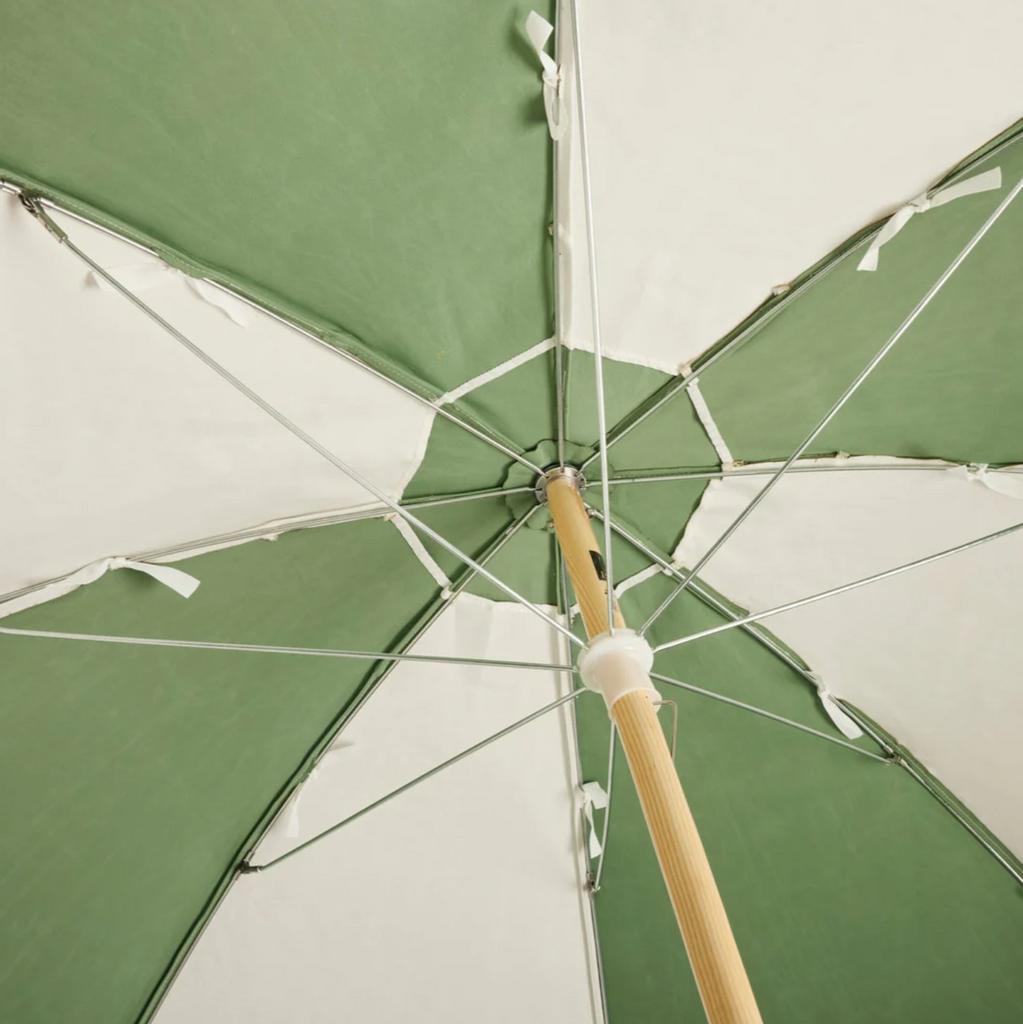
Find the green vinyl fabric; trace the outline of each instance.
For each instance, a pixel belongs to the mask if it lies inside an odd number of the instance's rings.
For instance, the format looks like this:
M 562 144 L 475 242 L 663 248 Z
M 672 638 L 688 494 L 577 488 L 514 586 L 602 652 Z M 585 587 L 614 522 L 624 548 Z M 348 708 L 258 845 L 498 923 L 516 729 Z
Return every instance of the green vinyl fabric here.
M 530 6 L 451 0 L 438 4 L 278 4 L 270 0 L 213 5 L 195 1 L 135 6 L 116 0 L 86 5 L 12 0 L 4 5 L 0 63 L 0 94 L 5 96 L 0 135 L 0 176 L 65 195 L 67 205 L 146 240 L 173 264 L 208 273 L 303 322 L 331 341 L 356 351 L 416 388 L 445 391 L 534 345 L 551 331 L 545 233 L 550 201 L 546 127 L 533 56 L 519 31 Z
M 187 941 L 270 816 L 276 811 L 374 668 L 373 663 L 6 637 L 2 641 L 3 770 L 5 814 L 11 823 L 0 839 L 0 860 L 5 896 L 0 914 L 0 1018 L 14 1022 L 136 1020 L 145 1014 Z M 202 600 L 187 601 L 140 573 L 116 572 L 75 593 L 3 620 L 9 627 L 189 639 L 381 650 L 392 646 L 435 598 L 435 586 L 388 523 L 372 521 L 287 534 L 274 543 L 256 542 L 188 559 L 178 564 L 201 580 Z
M 752 339 L 701 378 L 701 386 L 737 459 L 753 461 L 787 457 L 913 308 L 1023 175 L 1023 146 L 1016 135 L 1000 150 L 970 164 L 969 175 L 1000 166 L 1004 185 L 999 191 L 969 197 L 941 208 L 940 217 L 921 216 L 883 248 L 883 273 L 857 273 L 862 246 L 837 263 L 755 333 Z M 1017 382 L 1023 369 L 1023 350 L 1017 341 L 1023 313 L 1023 294 L 1016 285 L 1023 268 L 1019 239 L 1023 226 L 1023 208 L 1013 203 L 865 384 L 811 446 L 811 453 L 881 454 L 995 464 L 1019 462 L 1023 456 L 1023 406 L 1018 399 Z

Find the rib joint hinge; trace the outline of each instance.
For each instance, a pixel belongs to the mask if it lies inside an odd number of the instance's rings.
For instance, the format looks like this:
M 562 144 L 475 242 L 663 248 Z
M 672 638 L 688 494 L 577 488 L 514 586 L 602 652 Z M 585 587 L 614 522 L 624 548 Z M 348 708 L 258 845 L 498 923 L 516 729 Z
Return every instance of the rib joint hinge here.
M 67 241 L 67 235 L 45 211 L 39 197 L 22 192 L 19 197 L 22 204 L 28 212 L 34 216 L 59 242 Z

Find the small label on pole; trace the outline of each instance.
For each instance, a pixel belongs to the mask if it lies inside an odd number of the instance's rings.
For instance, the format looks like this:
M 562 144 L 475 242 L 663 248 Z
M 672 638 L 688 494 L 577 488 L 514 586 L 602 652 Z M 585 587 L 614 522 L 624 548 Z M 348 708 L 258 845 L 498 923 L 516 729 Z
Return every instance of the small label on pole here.
M 607 578 L 605 563 L 602 555 L 599 551 L 593 550 L 589 551 L 598 579 L 605 582 Z

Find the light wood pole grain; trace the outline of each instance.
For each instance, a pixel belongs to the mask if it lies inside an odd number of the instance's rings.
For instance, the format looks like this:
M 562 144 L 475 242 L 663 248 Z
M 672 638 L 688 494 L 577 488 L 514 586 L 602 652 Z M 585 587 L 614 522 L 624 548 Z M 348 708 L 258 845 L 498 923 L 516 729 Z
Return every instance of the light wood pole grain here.
M 705 852 L 675 768 L 653 704 L 654 688 L 645 688 L 632 689 L 613 700 L 608 711 L 618 731 L 710 1024 L 761 1024 L 761 1017 Z M 545 491 L 554 526 L 579 605 L 588 637 L 592 640 L 608 632 L 607 586 L 600 549 L 572 473 L 551 473 Z M 629 654 L 610 653 L 599 662 L 602 681 L 610 684 L 604 695 L 623 683 L 621 677 L 647 673 Z M 623 629 L 625 624 L 615 604 L 615 629 Z

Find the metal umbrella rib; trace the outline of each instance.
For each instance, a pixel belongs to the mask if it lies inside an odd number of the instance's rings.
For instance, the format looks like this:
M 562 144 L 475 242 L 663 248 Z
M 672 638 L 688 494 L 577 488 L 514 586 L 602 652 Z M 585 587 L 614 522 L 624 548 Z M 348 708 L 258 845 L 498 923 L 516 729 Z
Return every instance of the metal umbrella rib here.
M 245 384 L 169 323 L 74 244 L 34 200 L 26 200 L 26 207 L 56 239 L 117 291 L 223 379 L 319 455 L 361 486 L 416 529 L 439 544 L 452 555 L 487 579 L 515 601 L 523 605 L 558 631 L 567 634 L 575 644 L 582 646 L 582 642 L 552 617 L 506 584 L 391 498 L 382 490 L 329 450 Z
M 448 768 L 560 707 L 575 700 L 587 691 L 581 687 L 555 700 L 439 764 L 293 848 L 277 857 L 262 864 L 242 864 L 238 871 L 243 874 L 265 871 L 289 859 L 298 853 L 368 814 Z
M 644 634 L 666 609 L 688 585 L 691 578 L 698 574 L 742 524 L 762 502 L 838 413 L 928 306 L 969 255 L 1008 208 L 1023 187 L 1022 177 L 904 320 L 777 472 L 771 478 L 763 488 L 699 559 L 687 576 L 655 611 L 641 628 L 640 633 Z
M 654 648 L 655 652 L 674 648 L 731 629 L 758 622 L 769 617 L 812 604 L 883 580 L 980 546 L 989 542 L 1009 536 L 1023 529 L 1023 523 L 1018 523 L 1004 529 L 990 533 L 936 553 L 860 579 L 738 619 L 666 642 Z M 686 575 L 691 578 L 691 572 Z
M 965 810 L 945 795 L 914 765 L 910 755 L 905 751 L 899 751 L 854 707 L 841 699 L 835 698 L 845 712 L 880 748 L 889 762 L 898 764 L 961 825 L 1018 883 L 1023 884 L 1023 874 L 1012 858 L 1007 856 Z M 689 588 L 696 597 L 740 628 L 816 688 L 817 681 L 809 669 L 771 635 L 749 619 L 740 615 L 701 584 L 699 580 L 694 579 Z M 676 567 L 617 522 L 611 521 L 616 533 L 668 573 L 679 578 L 683 575 Z
M 595 366 L 595 390 L 599 444 L 598 453 L 601 469 L 601 487 L 604 507 L 608 508 L 610 503 L 608 459 L 608 438 L 604 381 L 604 362 L 601 336 L 596 245 L 593 208 L 591 173 L 587 132 L 580 22 L 578 0 L 571 0 L 576 78 L 579 115 L 579 133 L 582 161 L 582 180 L 584 197 L 590 295 L 590 304 Z M 604 525 L 604 558 L 606 565 L 606 591 L 608 632 L 613 635 L 615 630 L 612 536 L 609 522 Z
M 738 466 L 730 469 L 714 468 L 686 468 L 675 471 L 641 473 L 633 476 L 620 475 L 612 477 L 609 483 L 611 487 L 635 484 L 649 484 L 695 480 L 725 479 L 775 475 L 775 468 L 751 466 Z M 931 464 L 918 463 L 894 464 L 862 464 L 841 462 L 828 465 L 802 465 L 797 461 L 787 472 L 791 474 L 858 472 L 911 472 L 915 471 L 932 472 L 942 472 L 970 464 L 936 461 Z M 1012 466 L 991 471 L 1016 475 L 1023 474 L 1023 469 Z
M 1010 343 L 1022 305 L 1013 287 L 1023 174 L 1023 123 L 1012 109 L 1010 0 L 997 0 L 972 36 L 955 4 L 933 17 L 936 44 L 970 72 L 952 80 L 934 60 L 874 61 L 869 78 L 887 104 L 857 103 L 856 75 L 873 23 L 859 10 L 788 22 L 753 9 L 735 20 L 655 2 L 627 14 L 573 0 L 523 12 L 308 4 L 285 28 L 274 11 L 188 9 L 188 34 L 158 6 L 123 29 L 124 0 L 100 0 L 101 11 L 47 21 L 18 9 L 0 80 L 6 115 L 0 189 L 9 334 L 9 558 L 0 600 L 0 662 L 6 666 L 11 838 L 0 864 L 34 925 L 0 986 L 0 998 L 59 1020 L 210 1021 L 243 1003 L 260 1019 L 329 1016 L 342 1002 L 371 1017 L 547 1020 L 697 1019 L 712 1024 L 762 1024 L 786 1004 L 793 1024 L 857 1017 L 836 976 L 856 962 L 867 997 L 895 984 L 896 1003 L 963 1018 L 980 991 L 999 1021 L 1023 1004 L 1023 982 L 1012 973 L 1012 884 L 1023 884 L 1011 781 L 1023 762 L 1014 743 L 1013 556 L 1023 543 L 1012 410 L 1023 357 Z M 1018 533 L 1016 541 L 868 593 L 866 587 Z M 751 596 L 776 564 L 811 582 Z M 798 489 L 805 529 L 768 530 Z M 820 91 L 823 53 L 837 87 L 814 105 L 789 101 Z M 729 82 L 687 108 L 687 81 Z M 897 112 L 929 94 L 908 141 Z M 898 628 L 898 611 L 920 607 L 916 633 Z M 900 11 L 896 39 L 920 18 Z
M 471 424 L 446 408 L 436 399 L 428 398 L 397 380 L 348 351 L 326 341 L 299 324 L 254 301 L 244 294 L 213 279 L 203 277 L 202 281 L 286 326 L 333 354 L 351 363 L 437 414 L 517 462 L 539 474 L 542 470 L 522 454 L 493 434 Z M 99 223 L 48 198 L 28 195 L 22 188 L 0 179 L 0 190 L 19 196 L 24 204 L 37 215 L 45 208 L 52 210 L 102 232 L 149 255 L 159 258 L 155 251 Z M 47 218 L 51 232 L 63 241 L 67 238 L 51 218 Z

